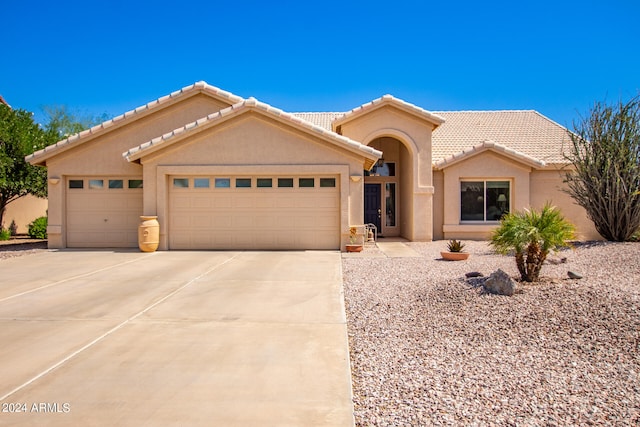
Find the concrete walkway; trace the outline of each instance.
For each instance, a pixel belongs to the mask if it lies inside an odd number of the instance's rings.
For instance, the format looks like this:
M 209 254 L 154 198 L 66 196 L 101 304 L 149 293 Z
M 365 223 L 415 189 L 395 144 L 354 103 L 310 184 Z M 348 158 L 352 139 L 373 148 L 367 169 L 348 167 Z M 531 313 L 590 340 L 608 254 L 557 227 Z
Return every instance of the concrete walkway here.
M 329 252 L 171 252 L 54 251 L 1 261 L 0 292 L 0 403 L 0 425 L 185 426 L 353 426 L 353 412 L 347 335 L 343 301 L 340 253 Z
M 388 257 L 393 258 L 416 257 L 420 257 L 420 255 L 413 249 L 404 243 L 399 241 L 393 241 L 385 242 L 377 241 L 377 247 Z

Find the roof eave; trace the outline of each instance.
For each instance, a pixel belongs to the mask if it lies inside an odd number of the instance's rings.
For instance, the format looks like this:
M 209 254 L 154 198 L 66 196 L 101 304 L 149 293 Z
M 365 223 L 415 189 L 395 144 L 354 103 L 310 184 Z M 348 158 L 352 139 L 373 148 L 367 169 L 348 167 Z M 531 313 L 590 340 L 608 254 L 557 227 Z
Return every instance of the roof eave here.
M 545 161 L 538 159 L 496 143 L 493 141 L 485 141 L 480 144 L 453 155 L 440 160 L 433 165 L 436 170 L 442 170 L 467 160 L 480 154 L 488 151 L 496 153 L 511 159 L 519 163 L 524 164 L 535 169 L 543 169 L 547 165 Z
M 377 110 L 386 106 L 392 106 L 400 110 L 431 123 L 436 128 L 440 125 L 445 122 L 445 119 L 420 107 L 400 99 L 387 94 L 379 98 L 357 107 L 346 113 L 341 117 L 335 119 L 331 124 L 334 129 L 367 113 Z
M 179 90 L 171 93 L 113 118 L 76 134 L 70 136 L 34 153 L 25 159 L 32 164 L 46 166 L 46 160 L 67 150 L 74 147 L 80 143 L 84 143 L 89 141 L 105 132 L 117 129 L 131 122 L 132 118 L 136 120 L 144 117 L 161 108 L 165 108 L 181 100 L 186 99 L 201 93 L 206 93 L 210 96 L 224 102 L 231 104 L 237 103 L 243 100 L 243 98 L 208 84 L 202 80 L 191 85 L 186 86 Z

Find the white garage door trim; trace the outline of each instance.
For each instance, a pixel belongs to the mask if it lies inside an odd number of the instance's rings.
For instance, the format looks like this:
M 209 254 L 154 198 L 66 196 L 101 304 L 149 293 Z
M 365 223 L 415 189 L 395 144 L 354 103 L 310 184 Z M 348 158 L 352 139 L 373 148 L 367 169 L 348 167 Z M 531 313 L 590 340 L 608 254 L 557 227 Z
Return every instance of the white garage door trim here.
M 169 203 L 169 249 L 338 249 L 340 245 L 340 181 L 337 175 L 277 175 L 195 175 L 172 175 L 168 177 Z
M 102 176 L 88 177 L 67 177 L 65 182 L 66 190 L 66 247 L 77 247 L 94 248 L 105 247 L 137 247 L 137 229 L 143 210 L 143 200 L 142 177 L 132 177 Z

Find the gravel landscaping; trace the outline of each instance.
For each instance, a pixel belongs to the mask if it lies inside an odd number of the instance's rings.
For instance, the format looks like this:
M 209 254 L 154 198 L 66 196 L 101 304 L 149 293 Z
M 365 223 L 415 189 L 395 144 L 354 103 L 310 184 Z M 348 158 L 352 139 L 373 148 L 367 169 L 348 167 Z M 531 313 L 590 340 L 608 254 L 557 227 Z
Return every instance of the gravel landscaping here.
M 19 236 L 17 237 L 12 237 L 10 240 L 0 241 L 0 260 L 12 258 L 20 256 L 29 255 L 47 250 L 47 240 L 31 239 L 25 236 Z
M 488 294 L 483 291 L 482 279 L 465 279 L 465 272 L 478 271 L 487 276 L 499 268 L 518 279 L 514 258 L 495 254 L 485 242 L 465 242 L 471 255 L 468 261 L 452 262 L 441 260 L 439 252 L 446 249 L 446 242 L 407 243 L 422 256 L 418 258 L 381 258 L 378 249 L 367 249 L 358 257 L 343 257 L 344 286 L 350 345 L 356 426 L 482 425 L 525 426 L 605 425 L 626 426 L 640 425 L 640 243 L 598 243 L 582 244 L 553 256 L 542 270 L 542 283 L 521 285 L 521 292 L 511 297 Z M 579 280 L 567 278 L 568 269 L 578 272 L 585 277 Z

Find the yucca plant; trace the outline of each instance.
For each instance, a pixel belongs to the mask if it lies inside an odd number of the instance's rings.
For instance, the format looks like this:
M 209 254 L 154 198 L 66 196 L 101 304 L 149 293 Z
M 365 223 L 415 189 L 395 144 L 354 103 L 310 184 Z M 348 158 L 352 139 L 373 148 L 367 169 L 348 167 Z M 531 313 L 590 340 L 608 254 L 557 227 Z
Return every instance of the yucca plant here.
M 559 210 L 547 203 L 540 211 L 533 209 L 510 213 L 503 217 L 498 228 L 493 232 L 490 243 L 499 253 L 506 254 L 510 251 L 514 251 L 517 266 L 523 281 L 532 282 L 539 280 L 540 271 L 546 258 L 550 251 L 556 251 L 562 247 L 568 246 L 570 240 L 574 239 L 575 227 L 563 217 Z

